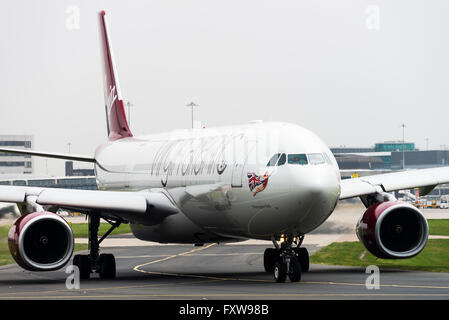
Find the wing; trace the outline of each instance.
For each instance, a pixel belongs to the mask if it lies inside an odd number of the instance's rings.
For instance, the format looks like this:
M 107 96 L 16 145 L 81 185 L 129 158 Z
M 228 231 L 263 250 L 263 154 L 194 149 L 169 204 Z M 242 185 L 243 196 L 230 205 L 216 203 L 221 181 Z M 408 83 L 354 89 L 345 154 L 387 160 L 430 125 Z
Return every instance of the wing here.
M 449 167 L 441 167 L 439 168 L 435 168 L 412 170 L 375 175 L 351 179 L 341 180 L 341 189 L 340 200 L 372 194 L 380 192 L 389 192 L 399 190 L 415 188 L 419 187 L 422 190 L 432 190 L 437 184 L 449 183 Z
M 162 191 L 124 192 L 93 190 L 80 190 L 48 188 L 32 187 L 0 186 L 0 202 L 8 202 L 20 204 L 27 204 L 39 208 L 39 206 L 54 206 L 60 208 L 75 210 L 88 214 L 91 212 L 97 212 L 101 217 L 128 221 L 136 223 L 151 223 L 156 221 L 160 221 L 169 215 L 177 213 L 179 211 L 177 207 L 167 194 Z

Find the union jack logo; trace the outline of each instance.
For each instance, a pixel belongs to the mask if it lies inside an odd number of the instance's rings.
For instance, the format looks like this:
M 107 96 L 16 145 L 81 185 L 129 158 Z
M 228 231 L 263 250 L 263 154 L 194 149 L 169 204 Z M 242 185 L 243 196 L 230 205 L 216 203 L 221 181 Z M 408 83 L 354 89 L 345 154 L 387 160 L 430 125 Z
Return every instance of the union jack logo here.
M 266 172 L 263 176 L 259 176 L 252 172 L 248 172 L 247 174 L 248 178 L 250 191 L 252 191 L 254 196 L 259 192 L 263 191 L 266 188 L 268 181 L 269 176 Z

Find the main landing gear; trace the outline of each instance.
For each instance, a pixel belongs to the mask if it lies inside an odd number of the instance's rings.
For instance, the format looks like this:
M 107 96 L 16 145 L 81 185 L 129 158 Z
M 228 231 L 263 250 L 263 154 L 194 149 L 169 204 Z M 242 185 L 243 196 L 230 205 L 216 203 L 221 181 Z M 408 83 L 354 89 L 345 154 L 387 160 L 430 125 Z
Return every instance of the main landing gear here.
M 273 272 L 276 282 L 285 282 L 287 274 L 291 282 L 296 282 L 300 281 L 302 272 L 307 272 L 309 269 L 309 255 L 307 249 L 300 247 L 304 238 L 303 236 L 299 238 L 288 236 L 283 238 L 280 246 L 274 239 L 273 242 L 276 248 L 267 248 L 264 253 L 264 267 L 266 272 Z M 295 247 L 291 246 L 295 243 Z
M 87 255 L 75 255 L 73 259 L 73 264 L 79 268 L 80 276 L 81 279 L 89 279 L 91 273 L 98 273 L 100 277 L 108 279 L 115 278 L 116 270 L 115 257 L 111 254 L 99 254 L 100 249 L 99 245 L 111 232 L 121 224 L 121 222 L 116 222 L 114 223 L 107 220 L 111 225 L 111 228 L 103 235 L 101 239 L 98 239 L 98 231 L 100 224 L 100 217 L 96 214 L 89 214 L 89 249 L 90 253 Z

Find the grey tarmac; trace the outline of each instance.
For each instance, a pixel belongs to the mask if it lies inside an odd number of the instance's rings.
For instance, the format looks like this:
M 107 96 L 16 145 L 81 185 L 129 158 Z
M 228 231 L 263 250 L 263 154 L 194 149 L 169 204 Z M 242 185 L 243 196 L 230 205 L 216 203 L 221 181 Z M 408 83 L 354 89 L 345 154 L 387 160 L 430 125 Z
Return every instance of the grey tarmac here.
M 449 274 L 385 269 L 380 269 L 380 289 L 368 289 L 365 284 L 368 276 L 365 272 L 365 268 L 318 265 L 312 264 L 309 272 L 302 274 L 301 282 L 295 283 L 275 283 L 272 275 L 263 271 L 263 255 L 266 245 L 256 245 L 210 244 L 199 247 L 188 245 L 159 245 L 128 247 L 107 247 L 102 252 L 114 253 L 117 263 L 117 278 L 112 280 L 99 279 L 97 275 L 80 283 L 80 289 L 67 289 L 65 268 L 52 272 L 26 272 L 16 265 L 9 265 L 0 268 L 0 299 L 8 300 L 17 299 L 61 299 L 65 300 L 86 299 L 171 299 L 194 300 L 217 299 L 245 300 L 326 299 L 448 299 L 449 295 Z M 311 254 L 319 248 L 312 245 L 305 245 Z

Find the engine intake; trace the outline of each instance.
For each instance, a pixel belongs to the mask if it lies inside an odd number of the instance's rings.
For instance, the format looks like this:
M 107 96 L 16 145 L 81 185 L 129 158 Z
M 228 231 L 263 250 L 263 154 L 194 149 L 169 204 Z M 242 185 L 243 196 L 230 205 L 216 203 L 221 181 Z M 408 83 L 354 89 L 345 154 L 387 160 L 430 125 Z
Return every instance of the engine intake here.
M 73 252 L 74 244 L 74 235 L 68 223 L 62 218 L 56 214 L 49 212 L 35 212 L 20 217 L 12 226 L 8 235 L 8 240 L 10 252 L 14 259 L 22 268 L 32 271 L 47 271 L 59 269 L 65 265 L 70 259 Z
M 388 201 L 374 204 L 367 209 L 359 221 L 356 228 L 356 232 L 359 239 L 370 252 L 378 258 L 391 259 L 401 259 L 410 258 L 420 253 L 424 248 L 427 242 L 428 234 L 428 224 L 426 219 L 420 211 L 410 204 L 398 201 Z

